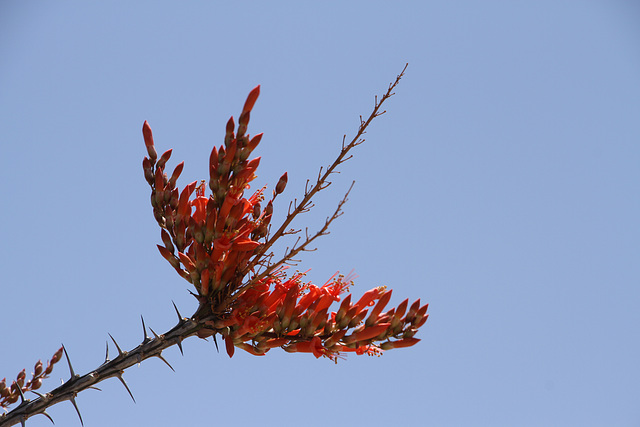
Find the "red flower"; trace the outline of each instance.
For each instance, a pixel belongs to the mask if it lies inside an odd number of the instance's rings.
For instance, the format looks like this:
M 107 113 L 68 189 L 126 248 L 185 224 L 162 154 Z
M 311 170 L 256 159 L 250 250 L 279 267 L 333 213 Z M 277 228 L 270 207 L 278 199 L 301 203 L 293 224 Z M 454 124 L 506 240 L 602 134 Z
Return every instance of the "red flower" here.
M 170 149 L 157 158 L 150 126 L 146 121 L 142 129 L 148 155 L 143 162 L 144 175 L 152 190 L 151 198 L 154 216 L 161 228 L 162 245 L 157 245 L 161 254 L 183 278 L 194 285 L 200 305 L 193 318 L 207 328 L 198 332 L 203 338 L 220 332 L 224 337 L 227 353 L 232 357 L 235 346 L 255 355 L 263 355 L 276 346 L 290 352 L 304 352 L 336 361 L 342 351 L 379 356 L 382 350 L 412 346 L 419 341 L 413 336 L 426 321 L 428 305 L 420 306 L 419 299 L 408 308 L 408 299 L 396 308 L 383 312 L 391 298 L 391 291 L 382 286 L 369 290 L 353 304 L 351 294 L 344 295 L 353 283 L 354 275 L 343 276 L 336 273 L 320 287 L 301 281 L 305 273 L 298 272 L 287 278 L 285 266 L 271 263 L 270 247 L 275 240 L 288 232 L 282 227 L 273 237 L 269 235 L 275 197 L 283 192 L 288 180 L 287 172 L 282 175 L 275 187 L 272 199 L 262 208 L 265 186 L 246 199 L 243 194 L 255 176 L 261 158 L 248 159 L 261 140 L 262 134 L 251 137 L 246 133 L 251 111 L 261 91 L 258 85 L 250 92 L 238 121 L 237 131 L 232 117 L 227 123 L 223 146 L 214 147 L 209 158 L 209 196 L 204 181 L 190 183 L 181 191 L 175 186 L 185 163 L 179 163 L 168 180 L 164 169 L 172 153 Z M 335 312 L 330 310 L 333 303 L 341 303 Z

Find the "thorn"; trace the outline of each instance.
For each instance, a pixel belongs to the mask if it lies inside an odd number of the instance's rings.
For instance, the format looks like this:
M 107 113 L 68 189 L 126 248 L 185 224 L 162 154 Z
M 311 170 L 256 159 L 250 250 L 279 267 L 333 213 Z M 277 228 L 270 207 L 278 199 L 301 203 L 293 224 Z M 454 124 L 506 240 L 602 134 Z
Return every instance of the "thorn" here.
M 109 352 L 108 341 L 106 341 L 106 349 L 105 362 L 102 364 L 105 364 L 109 362 L 110 361 L 109 356 Z
M 21 426 L 24 427 L 26 426 L 25 419 L 26 418 L 22 417 L 20 418 Z
M 21 399 L 21 403 L 25 403 L 23 402 L 28 401 L 24 395 L 23 390 L 22 392 L 22 387 L 17 384 L 16 383 L 17 387 L 16 388 L 18 389 Z
M 155 357 L 157 357 L 165 363 L 171 370 L 175 372 L 174 368 L 170 365 L 168 361 L 160 354 L 159 354 Z
M 103 391 L 99 388 L 94 386 L 90 386 L 86 388 L 93 389 L 99 391 Z
M 214 343 L 216 347 L 218 354 L 219 352 L 218 344 L 217 341 L 216 336 L 214 333 L 213 337 Z
M 109 335 L 114 343 L 119 353 L 119 356 L 123 355 L 123 352 L 111 334 L 109 334 Z
M 79 410 L 75 400 L 75 397 L 71 397 L 70 400 L 74 407 L 78 415 L 82 426 L 84 426 L 82 418 Z
M 68 365 L 70 371 L 71 377 L 70 379 L 72 379 L 77 376 L 76 375 L 73 369 L 66 349 L 64 345 L 62 344 L 63 349 L 65 354 Z
M 36 394 L 39 398 L 46 399 L 46 397 L 42 394 L 36 391 L 32 390 L 29 390 L 33 393 Z
M 47 411 L 42 411 L 41 414 L 42 414 L 48 418 L 52 423 L 53 424 L 55 425 L 55 423 L 52 418 L 48 413 L 45 412 Z
M 143 330 L 143 339 L 142 343 L 145 343 L 149 341 L 150 339 L 147 334 L 144 319 L 142 315 L 141 314 L 141 318 Z
M 132 393 L 126 383 L 121 373 L 120 373 L 117 377 L 121 382 L 124 386 L 135 403 L 136 403 L 135 399 Z
M 156 339 L 160 339 L 160 338 L 151 327 L 149 328 L 150 330 L 153 334 Z
M 181 342 L 182 340 L 179 336 L 177 339 L 177 344 L 180 351 L 183 356 L 184 356 L 182 345 Z
M 184 319 L 180 313 L 175 303 L 175 302 L 172 301 L 173 305 L 178 317 L 179 321 L 179 323 L 181 323 L 185 320 Z

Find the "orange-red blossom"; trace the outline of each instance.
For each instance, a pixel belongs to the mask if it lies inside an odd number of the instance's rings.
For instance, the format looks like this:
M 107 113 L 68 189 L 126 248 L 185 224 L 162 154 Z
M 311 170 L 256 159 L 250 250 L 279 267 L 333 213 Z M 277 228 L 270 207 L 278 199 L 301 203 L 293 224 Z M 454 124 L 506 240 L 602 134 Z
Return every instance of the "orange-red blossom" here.
M 411 346 L 418 342 L 414 335 L 427 319 L 427 305 L 421 306 L 418 299 L 409 308 L 407 299 L 396 308 L 383 312 L 391 297 L 391 291 L 382 286 L 368 291 L 356 303 L 351 303 L 351 294 L 345 295 L 337 311 L 329 311 L 331 304 L 339 301 L 352 282 L 337 274 L 321 287 L 301 281 L 303 274 L 297 273 L 288 278 L 281 267 L 259 281 L 251 277 L 253 273 L 245 274 L 245 269 L 256 257 L 262 262 L 264 255 L 260 250 L 267 234 L 273 210 L 273 199 L 284 191 L 287 181 L 286 172 L 280 179 L 274 190 L 272 199 L 262 208 L 264 187 L 245 199 L 244 192 L 255 177 L 260 158 L 248 159 L 262 138 L 262 133 L 251 138 L 246 132 L 251 111 L 258 97 L 260 86 L 250 92 L 239 119 L 236 132 L 233 117 L 227 123 L 223 146 L 212 150 L 209 160 L 209 183 L 210 195 L 206 197 L 205 180 L 199 186 L 195 181 L 179 191 L 175 184 L 185 164 L 180 162 L 169 178 L 165 172 L 165 166 L 171 155 L 171 149 L 158 158 L 150 126 L 145 120 L 143 134 L 148 153 L 143 162 L 144 175 L 152 190 L 151 199 L 154 215 L 161 228 L 162 245 L 157 245 L 161 254 L 181 276 L 194 285 L 201 306 L 193 317 L 205 325 L 199 334 L 202 338 L 218 333 L 223 334 L 228 354 L 232 355 L 236 346 L 256 355 L 263 355 L 272 348 L 280 347 L 289 352 L 305 352 L 335 360 L 339 353 L 352 351 L 358 354 L 379 354 L 382 350 Z

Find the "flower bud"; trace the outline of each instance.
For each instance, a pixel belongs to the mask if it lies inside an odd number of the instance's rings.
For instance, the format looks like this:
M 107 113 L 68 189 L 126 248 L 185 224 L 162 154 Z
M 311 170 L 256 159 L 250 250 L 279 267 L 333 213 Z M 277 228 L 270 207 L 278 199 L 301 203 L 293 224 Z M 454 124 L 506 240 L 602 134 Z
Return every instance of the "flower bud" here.
M 398 306 L 396 310 L 395 309 L 394 317 L 398 319 L 402 318 L 407 308 L 409 299 L 407 298 L 399 305 Z
M 224 339 L 225 339 L 225 343 L 226 351 L 230 358 L 233 357 L 235 348 L 233 344 L 233 341 L 231 337 L 227 336 L 225 336 Z
M 243 151 L 242 157 L 243 155 L 244 157 L 245 158 L 241 160 L 246 160 L 251 152 L 255 149 L 260 142 L 263 136 L 263 133 L 262 133 L 255 135 L 247 144 Z
M 35 364 L 34 371 L 34 376 L 39 376 L 43 371 L 43 364 L 41 360 L 40 360 Z
M 251 233 L 251 238 L 256 241 L 262 238 L 267 235 L 268 227 L 263 224 L 259 226 Z
M 52 358 L 49 363 L 52 365 L 56 363 L 61 359 L 63 352 L 64 347 L 60 347 L 52 357 Z
M 256 87 L 251 90 L 247 98 L 243 107 L 242 113 L 245 113 L 251 111 L 260 93 L 260 85 L 257 85 Z
M 143 131 L 143 136 L 146 147 L 150 158 L 153 164 L 157 158 L 157 153 L 154 147 L 154 143 L 153 138 L 152 131 L 147 121 L 145 120 L 142 131 Z
M 331 335 L 325 342 L 325 346 L 327 347 L 331 347 L 340 341 L 344 336 L 347 332 L 347 331 L 348 330 L 344 329 L 338 331 Z
M 179 268 L 180 264 L 179 260 L 173 255 L 171 251 L 164 247 L 163 246 L 157 245 L 157 247 L 163 257 L 175 268 Z
M 405 322 L 410 323 L 412 322 L 415 317 L 416 314 L 420 307 L 420 299 L 417 299 L 411 306 L 405 318 Z
M 425 317 L 426 312 L 428 308 L 428 304 L 424 305 L 426 306 L 420 307 L 420 308 L 416 313 L 415 317 L 411 322 L 414 326 L 414 327 L 418 328 L 423 325 L 426 321 L 426 317 L 428 317 L 428 315 Z
M 256 219 L 260 216 L 261 210 L 261 206 L 259 202 L 255 202 L 257 203 L 253 206 L 253 209 L 252 214 L 254 219 Z
M 0 398 L 5 398 L 10 395 L 11 392 L 9 388 L 5 386 L 7 385 L 6 384 L 3 380 L 3 382 L 0 382 Z
M 360 331 L 354 333 L 347 337 L 345 337 L 343 341 L 348 344 L 353 342 L 370 340 L 377 337 L 382 334 L 386 332 L 386 331 L 390 325 L 389 323 L 383 323 L 378 325 L 374 326 L 367 327 Z
M 381 345 L 382 350 L 386 350 L 396 348 L 402 348 L 409 347 L 414 345 L 420 341 L 420 339 L 412 338 L 407 338 L 396 341 L 386 342 Z
M 417 329 L 409 329 L 403 333 L 402 337 L 405 338 L 413 338 L 416 333 L 417 333 Z
M 235 126 L 233 116 L 231 116 L 226 125 L 225 138 L 224 140 L 225 146 L 228 146 L 233 139 L 234 137 L 234 130 Z
M 345 315 L 350 308 L 351 296 L 351 294 L 348 294 L 347 296 L 342 302 L 335 316 L 335 323 L 340 324 Z
M 15 380 L 10 387 L 12 391 L 6 400 L 6 404 L 11 404 L 16 403 L 19 397 L 18 389 Z
M 154 183 L 154 174 L 153 172 L 151 160 L 147 157 L 146 156 L 143 160 L 143 166 L 144 176 L 147 182 L 151 185 Z
M 385 342 L 379 345 L 382 350 L 389 350 L 394 348 L 393 346 L 393 342 Z
M 157 166 L 157 168 L 161 168 L 163 169 L 166 163 L 170 158 L 171 157 L 172 149 L 168 149 L 170 150 L 165 151 L 162 155 L 158 161 Z
M 358 314 L 349 322 L 348 327 L 351 328 L 355 327 L 360 324 L 360 323 L 364 318 L 369 310 L 364 310 Z
M 382 295 L 379 300 L 375 307 L 371 311 L 370 315 L 366 322 L 366 326 L 371 326 L 376 323 L 378 318 L 379 314 L 389 302 L 391 296 L 392 290 L 389 290 Z
M 238 139 L 244 137 L 248 124 L 250 120 L 250 112 L 248 111 L 240 115 L 236 137 Z
M 42 384 L 42 379 L 40 378 L 38 378 L 31 382 L 31 390 L 36 390 L 40 388 Z
M 286 171 L 280 178 L 275 188 L 274 192 L 274 196 L 283 192 L 286 186 L 288 180 L 288 176 Z
M 171 217 L 170 212 L 177 209 L 179 204 L 179 192 L 177 188 L 174 188 L 171 192 L 171 197 L 169 203 L 171 210 L 167 209 L 167 215 Z
M 425 324 L 429 316 L 428 314 L 427 314 L 414 324 L 415 329 L 416 328 L 419 328 Z
M 356 316 L 358 309 L 358 307 L 354 306 L 349 309 L 344 316 L 345 317 L 342 317 L 338 323 L 338 329 L 342 329 L 347 327 L 351 322 L 354 317 Z M 365 312 L 367 311 L 366 309 Z
M 170 179 L 169 180 L 169 185 L 171 188 L 175 187 L 176 183 L 176 182 L 182 171 L 184 166 L 184 161 L 180 163 L 179 163 L 174 170 Z

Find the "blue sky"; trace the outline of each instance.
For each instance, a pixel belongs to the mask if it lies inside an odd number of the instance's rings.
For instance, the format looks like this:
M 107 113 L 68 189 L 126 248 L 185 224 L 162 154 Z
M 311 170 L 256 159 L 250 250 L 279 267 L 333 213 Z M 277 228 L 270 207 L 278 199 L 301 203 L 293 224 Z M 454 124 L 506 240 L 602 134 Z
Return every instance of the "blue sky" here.
M 417 336 L 423 340 L 413 348 L 391 351 L 378 358 L 351 356 L 337 364 L 275 349 L 262 359 L 238 351 L 232 360 L 208 342 L 192 338 L 184 343 L 184 358 L 174 347 L 165 353 L 176 373 L 154 359 L 127 371 L 126 378 L 138 402 L 134 404 L 115 379 L 101 384 L 102 392 L 87 390 L 77 398 L 86 426 L 137 425 L 410 425 L 443 426 L 637 425 L 640 421 L 640 310 L 640 169 L 640 8 L 634 1 L 336 2 L 60 2 L 4 0 L 0 5 L 0 234 L 2 337 L 0 344 L 0 377 L 10 377 L 66 344 L 77 372 L 86 373 L 102 362 L 107 332 L 131 349 L 141 341 L 140 314 L 159 333 L 175 324 L 172 299 L 185 315 L 197 308 L 187 285 L 159 255 L 154 245 L 160 241 L 140 163 L 145 153 L 140 127 L 145 119 L 152 125 L 158 150 L 174 148 L 171 164 L 186 163 L 179 185 L 206 177 L 210 148 L 221 143 L 227 118 L 238 114 L 250 88 L 263 85 L 248 131 L 266 133 L 256 154 L 262 156 L 257 183 L 274 185 L 285 170 L 290 182 L 275 211 L 281 217 L 289 200 L 302 195 L 305 181 L 336 157 L 343 134 L 350 135 L 407 61 L 407 75 L 368 132 L 366 140 L 298 227 L 320 228 L 352 181 L 357 181 L 343 215 L 299 266 L 319 285 L 337 270 L 357 272 L 355 295 L 382 284 L 394 289 L 392 303 L 418 298 L 430 303 L 430 319 Z M 79 425 L 71 404 L 49 410 L 58 425 Z M 43 387 L 51 389 L 69 375 L 61 364 Z M 28 426 L 50 425 L 44 417 L 35 417 Z

